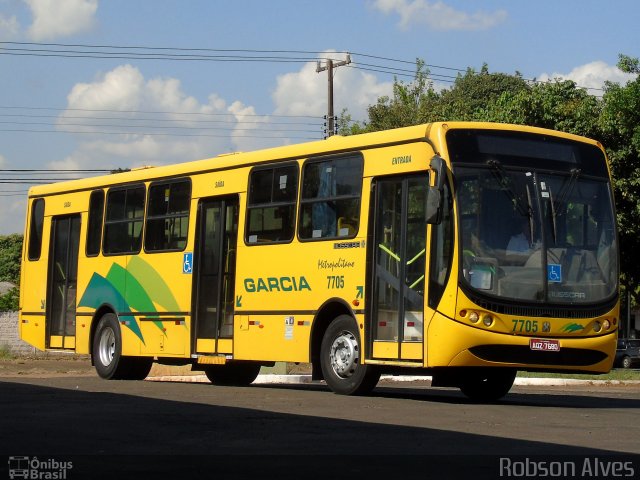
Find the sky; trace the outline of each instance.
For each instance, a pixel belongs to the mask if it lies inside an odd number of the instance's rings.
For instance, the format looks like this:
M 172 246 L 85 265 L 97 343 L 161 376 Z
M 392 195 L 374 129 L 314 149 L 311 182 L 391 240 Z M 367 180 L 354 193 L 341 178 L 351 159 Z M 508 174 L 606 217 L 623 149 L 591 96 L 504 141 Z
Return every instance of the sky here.
M 354 120 L 365 120 L 367 107 L 391 92 L 394 79 L 410 81 L 417 57 L 428 63 L 435 89 L 449 88 L 456 75 L 470 67 L 479 71 L 486 62 L 490 72 L 521 73 L 526 79 L 546 80 L 568 78 L 599 96 L 605 80 L 624 84 L 630 78 L 616 68 L 619 53 L 638 58 L 640 3 L 635 0 L 617 0 L 607 3 L 591 0 L 480 0 L 266 0 L 0 0 L 0 235 L 23 232 L 27 190 L 30 184 L 97 174 L 88 171 L 174 163 L 206 158 L 233 151 L 245 151 L 323 138 L 327 101 L 327 71 L 317 72 L 317 66 L 326 67 L 327 60 L 345 61 L 349 52 L 351 63 L 334 69 L 334 106 L 336 115 L 346 108 Z

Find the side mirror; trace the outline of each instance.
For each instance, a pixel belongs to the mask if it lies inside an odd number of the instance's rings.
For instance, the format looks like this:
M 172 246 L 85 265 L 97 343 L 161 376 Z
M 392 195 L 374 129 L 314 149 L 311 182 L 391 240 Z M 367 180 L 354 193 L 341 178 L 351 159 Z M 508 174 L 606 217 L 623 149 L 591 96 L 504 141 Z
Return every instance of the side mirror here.
M 442 207 L 441 202 L 442 196 L 441 191 L 438 187 L 434 186 L 429 186 L 427 192 L 425 210 L 425 220 L 427 224 L 439 224 L 441 220 Z
M 444 183 L 446 179 L 446 166 L 444 160 L 440 157 L 436 155 L 431 159 L 430 166 L 431 170 L 435 173 L 435 185 L 428 188 L 425 205 L 425 220 L 427 224 L 438 224 L 441 222 L 442 214 L 442 203 Z

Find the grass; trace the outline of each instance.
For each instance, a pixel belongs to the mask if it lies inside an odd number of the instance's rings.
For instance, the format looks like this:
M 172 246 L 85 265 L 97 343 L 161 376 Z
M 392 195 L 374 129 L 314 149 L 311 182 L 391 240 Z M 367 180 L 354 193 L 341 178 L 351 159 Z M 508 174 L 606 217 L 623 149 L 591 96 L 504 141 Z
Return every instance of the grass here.
M 6 345 L 0 345 L 0 359 L 8 360 L 9 359 L 14 359 L 15 357 L 8 346 Z
M 613 369 L 612 371 L 606 374 L 586 374 L 572 373 L 562 374 L 538 372 L 518 372 L 518 377 L 531 378 L 564 378 L 571 379 L 594 380 L 640 380 L 640 371 L 627 369 Z

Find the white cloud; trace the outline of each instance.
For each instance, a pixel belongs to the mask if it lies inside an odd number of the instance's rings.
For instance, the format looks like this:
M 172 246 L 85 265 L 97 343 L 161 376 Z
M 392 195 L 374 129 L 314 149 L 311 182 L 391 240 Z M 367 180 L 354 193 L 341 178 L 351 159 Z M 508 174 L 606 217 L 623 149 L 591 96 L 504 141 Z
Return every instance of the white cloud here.
M 27 207 L 26 194 L 13 197 L 7 197 L 2 199 L 2 207 L 0 210 L 0 235 L 5 235 L 15 233 L 22 233 L 24 229 L 24 214 Z
M 48 168 L 86 169 L 91 168 L 124 168 L 145 165 L 159 165 L 206 158 L 229 151 L 246 151 L 322 138 L 322 128 L 316 119 L 280 118 L 276 115 L 296 115 L 320 117 L 327 112 L 327 73 L 315 73 L 316 63 L 310 62 L 297 71 L 278 77 L 273 96 L 275 116 L 258 114 L 254 107 L 239 100 L 227 101 L 212 91 L 203 102 L 185 92 L 179 79 L 170 77 L 146 78 L 139 69 L 131 65 L 122 65 L 96 76 L 93 81 L 78 83 L 71 89 L 67 97 L 67 109 L 58 117 L 57 129 L 76 135 L 78 147 L 68 156 L 49 163 Z M 336 114 L 346 107 L 355 119 L 366 118 L 366 108 L 377 101 L 378 97 L 392 94 L 392 82 L 378 82 L 375 76 L 353 68 L 339 67 L 334 73 L 334 101 Z
M 33 22 L 28 31 L 30 38 L 36 41 L 48 40 L 61 37 L 65 37 L 90 30 L 95 22 L 95 16 L 98 6 L 98 0 L 24 0 L 31 10 L 33 17 Z
M 27 188 L 21 185 L 9 186 L 1 191 L 4 195 L 0 197 L 0 201 L 2 205 L 0 209 L 0 235 L 5 235 L 15 233 L 22 233 L 24 229 L 24 213 L 26 210 L 26 200 L 27 194 L 22 192 Z M 9 162 L 4 156 L 0 154 L 0 169 L 9 168 Z
M 257 115 L 254 108 L 236 100 L 230 104 L 212 92 L 204 103 L 184 92 L 179 79 L 168 77 L 145 78 L 139 69 L 130 65 L 121 65 L 110 71 L 99 74 L 93 81 L 76 84 L 67 96 L 67 109 L 58 117 L 57 128 L 63 131 L 80 133 L 78 148 L 69 156 L 50 163 L 49 168 L 121 168 L 145 165 L 158 165 L 207 158 L 223 152 L 251 150 L 290 143 L 288 136 L 291 132 L 278 125 L 273 125 L 272 117 Z M 315 138 L 321 138 L 319 131 Z
M 276 107 L 274 113 L 281 115 L 301 115 L 322 116 L 327 114 L 327 71 L 316 73 L 316 63 L 307 63 L 299 71 L 278 76 L 276 89 L 271 95 Z M 393 82 L 379 82 L 374 75 L 346 66 L 342 66 L 334 70 L 334 112 L 338 116 L 343 108 L 347 108 L 354 119 L 366 119 L 366 111 L 368 106 L 375 104 L 380 96 L 392 94 Z M 326 56 L 332 56 L 336 60 L 342 60 L 338 55 L 332 52 L 326 52 Z
M 142 101 L 142 90 L 144 86 L 144 77 L 137 68 L 130 65 L 122 65 L 98 77 L 96 81 L 91 83 L 79 83 L 74 86 L 67 97 L 69 108 L 84 109 L 107 110 L 111 109 L 120 111 L 137 109 Z
M 7 39 L 13 38 L 17 36 L 20 30 L 20 26 L 18 21 L 15 15 L 10 17 L 5 16 L 0 14 L 0 37 Z
M 624 83 L 635 78 L 635 75 L 622 72 L 621 70 L 602 61 L 595 61 L 575 68 L 568 73 L 554 73 L 550 74 L 544 73 L 539 76 L 538 80 L 543 81 L 547 81 L 555 79 L 571 80 L 581 87 L 593 89 L 602 89 L 605 81 L 610 81 L 616 83 Z
M 388 15 L 394 13 L 400 16 L 399 26 L 404 30 L 415 24 L 421 24 L 438 31 L 456 30 L 461 31 L 465 30 L 470 31 L 490 29 L 505 21 L 508 15 L 504 9 L 489 13 L 483 12 L 468 13 L 454 8 L 441 1 L 415 0 L 375 0 L 373 4 L 375 8 Z

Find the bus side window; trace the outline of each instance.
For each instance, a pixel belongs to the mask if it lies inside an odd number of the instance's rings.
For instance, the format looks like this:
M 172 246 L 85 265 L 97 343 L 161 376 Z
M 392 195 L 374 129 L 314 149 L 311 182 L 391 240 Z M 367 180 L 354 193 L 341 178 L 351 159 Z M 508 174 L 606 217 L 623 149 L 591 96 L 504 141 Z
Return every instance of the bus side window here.
M 139 253 L 141 245 L 145 195 L 145 185 L 122 188 L 110 189 L 107 195 L 106 217 L 104 224 L 104 254 Z
M 145 226 L 145 251 L 149 252 L 162 251 L 180 251 L 186 247 L 191 196 L 191 184 L 189 180 L 179 180 L 170 182 L 152 183 L 149 189 L 147 215 L 147 220 Z
M 99 255 L 101 243 L 102 229 L 104 210 L 104 190 L 96 190 L 91 193 L 89 203 L 88 222 L 86 248 L 86 252 L 87 256 L 94 256 Z
M 41 254 L 43 230 L 44 218 L 44 208 L 45 206 L 44 199 L 40 198 L 35 200 L 32 204 L 29 235 L 28 254 L 28 259 L 32 261 L 38 260 Z
M 247 214 L 246 243 L 251 244 L 279 242 L 287 242 L 293 239 L 295 227 L 295 211 L 297 195 L 298 177 L 298 164 L 291 164 L 284 166 L 254 169 L 250 174 L 249 183 Z
M 326 160 L 311 160 L 304 165 L 302 187 L 299 235 L 301 239 L 312 240 L 330 238 L 353 238 L 358 232 L 363 166 L 362 156 L 351 156 L 344 158 L 333 158 Z

